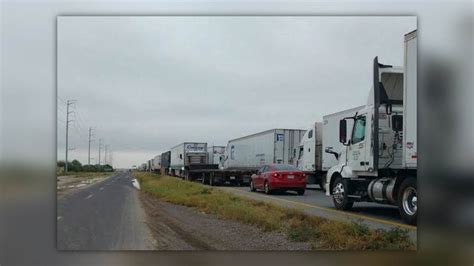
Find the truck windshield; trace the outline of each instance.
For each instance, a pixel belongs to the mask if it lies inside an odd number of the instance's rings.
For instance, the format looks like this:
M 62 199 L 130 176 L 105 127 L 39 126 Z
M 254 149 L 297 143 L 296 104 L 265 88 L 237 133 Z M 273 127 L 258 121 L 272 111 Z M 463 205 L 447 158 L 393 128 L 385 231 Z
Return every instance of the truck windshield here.
M 277 171 L 292 170 L 298 170 L 295 166 L 282 164 L 272 165 L 273 170 Z

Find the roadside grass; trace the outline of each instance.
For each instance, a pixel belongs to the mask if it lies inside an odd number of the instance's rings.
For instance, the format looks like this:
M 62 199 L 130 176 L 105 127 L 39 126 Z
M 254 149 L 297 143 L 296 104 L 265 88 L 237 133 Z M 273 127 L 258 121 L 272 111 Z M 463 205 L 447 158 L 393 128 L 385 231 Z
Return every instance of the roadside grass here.
M 247 224 L 256 226 L 265 231 L 277 231 L 285 233 L 290 241 L 303 242 L 310 242 L 313 250 L 415 250 L 417 246 L 410 240 L 407 230 L 393 229 L 389 231 L 371 229 L 360 221 L 350 223 L 331 220 L 324 218 L 308 215 L 299 210 L 287 208 L 266 202 L 249 199 L 231 194 L 218 189 L 208 187 L 195 183 L 167 176 L 161 176 L 153 173 L 135 172 L 132 174 L 140 181 L 141 190 L 167 202 L 195 208 L 203 212 L 215 215 L 220 218 L 238 221 Z
M 57 173 L 57 176 L 72 176 L 76 178 L 88 178 L 103 177 L 108 176 L 113 174 L 113 172 L 70 172 L 64 173 Z

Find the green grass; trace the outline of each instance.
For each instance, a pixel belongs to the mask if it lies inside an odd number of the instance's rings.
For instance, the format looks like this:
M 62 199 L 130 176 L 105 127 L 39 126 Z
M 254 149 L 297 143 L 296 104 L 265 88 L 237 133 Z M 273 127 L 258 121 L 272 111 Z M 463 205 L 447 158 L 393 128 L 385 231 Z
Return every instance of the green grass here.
M 222 219 L 234 220 L 247 224 L 256 226 L 265 231 L 276 231 L 285 233 L 289 240 L 301 242 L 309 242 L 314 250 L 416 250 L 415 246 L 410 239 L 407 230 L 395 229 L 389 231 L 383 230 L 372 230 L 360 221 L 351 223 L 331 220 L 306 214 L 301 211 L 283 207 L 273 204 L 245 198 L 228 193 L 221 190 L 204 186 L 198 183 L 194 183 L 167 176 L 161 176 L 152 173 L 134 172 L 134 176 L 139 180 L 142 191 L 168 202 L 195 208 L 203 212 L 213 214 Z

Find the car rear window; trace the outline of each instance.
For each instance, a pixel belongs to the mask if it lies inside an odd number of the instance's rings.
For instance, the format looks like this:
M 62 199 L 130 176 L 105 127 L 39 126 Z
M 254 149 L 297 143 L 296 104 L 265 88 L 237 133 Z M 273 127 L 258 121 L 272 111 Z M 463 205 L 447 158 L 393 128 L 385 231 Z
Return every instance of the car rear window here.
M 279 164 L 275 164 L 277 165 L 273 165 L 272 168 L 277 171 L 288 170 L 298 170 L 295 166 L 289 165 Z

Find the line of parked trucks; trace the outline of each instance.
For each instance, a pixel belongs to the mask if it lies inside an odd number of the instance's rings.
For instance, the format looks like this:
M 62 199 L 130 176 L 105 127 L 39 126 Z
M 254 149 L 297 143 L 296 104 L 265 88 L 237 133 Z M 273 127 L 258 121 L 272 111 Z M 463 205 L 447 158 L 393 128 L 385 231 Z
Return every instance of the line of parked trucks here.
M 323 121 L 317 121 L 308 130 L 296 129 L 273 129 L 231 140 L 224 146 L 209 146 L 204 142 L 184 142 L 157 156 L 139 167 L 142 170 L 155 171 L 192 181 L 197 180 L 212 185 L 227 183 L 240 185 L 249 183 L 251 175 L 257 173 L 262 165 L 275 164 L 290 164 L 305 172 L 308 183 L 320 185 L 327 195 L 332 197 L 335 207 L 341 210 L 349 210 L 355 202 L 374 202 L 398 206 L 401 216 L 407 223 L 415 224 L 417 213 L 417 77 L 417 55 L 416 30 L 405 35 L 404 67 L 396 67 L 379 63 L 376 56 L 373 61 L 373 85 L 366 105 L 323 116 Z

